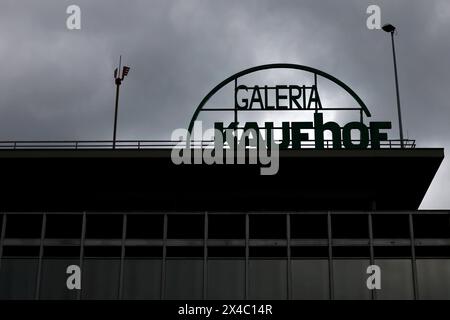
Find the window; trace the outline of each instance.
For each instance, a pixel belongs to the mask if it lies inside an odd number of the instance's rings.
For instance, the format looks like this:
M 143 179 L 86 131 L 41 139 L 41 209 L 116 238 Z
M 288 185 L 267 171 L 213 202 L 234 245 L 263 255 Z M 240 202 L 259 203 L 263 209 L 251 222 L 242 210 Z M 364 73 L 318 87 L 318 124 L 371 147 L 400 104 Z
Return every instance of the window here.
M 161 259 L 153 258 L 125 258 L 124 264 L 123 295 L 124 299 L 160 299 L 161 281 Z
M 42 224 L 42 214 L 8 214 L 6 222 L 6 231 L 5 238 L 41 238 Z
M 366 287 L 366 281 L 368 276 L 366 272 L 367 268 L 370 264 L 369 260 L 355 259 L 356 260 L 345 259 L 333 260 L 334 298 L 340 300 L 351 299 L 362 300 L 371 298 L 370 290 Z
M 250 224 L 249 228 L 250 230 L 250 238 L 257 239 L 286 239 L 287 235 L 286 230 L 286 215 L 278 215 L 264 214 L 258 215 L 250 215 L 249 220 Z
M 102 239 L 100 238 L 113 239 L 122 239 L 122 228 L 123 216 L 119 214 L 88 214 L 86 218 L 86 238 L 95 238 Z
M 410 238 L 409 223 L 409 216 L 406 214 L 373 214 L 372 217 L 373 234 L 374 238 Z
M 123 281 L 123 299 L 160 299 L 161 295 L 162 257 L 163 252 L 162 247 L 150 247 L 133 246 L 125 248 L 124 272 Z
M 369 233 L 368 216 L 364 214 L 337 214 L 331 215 L 332 227 L 332 234 L 333 238 L 369 238 Z
M 159 214 L 127 214 L 127 238 L 132 239 L 163 239 L 164 223 L 164 216 Z
M 46 238 L 75 239 L 81 238 L 82 232 L 82 221 L 83 217 L 82 214 L 48 214 L 46 217 Z
M 85 247 L 85 255 L 86 255 L 82 269 L 82 299 L 118 299 L 119 270 L 120 268 L 120 247 Z
M 306 239 L 310 238 L 313 239 L 328 239 L 328 232 L 327 215 L 323 214 L 290 214 L 291 224 L 291 238 Z
M 204 239 L 204 215 L 180 214 L 178 215 L 168 215 L 168 238 L 177 239 Z
M 249 262 L 249 299 L 287 299 L 287 264 L 286 260 L 272 259 L 251 259 Z
M 209 239 L 245 239 L 245 215 L 233 214 L 212 214 L 208 216 L 208 223 Z
M 207 299 L 244 299 L 245 287 L 245 261 L 241 259 L 212 259 L 208 261 L 208 288 Z
M 3 256 L 1 263 L 0 276 L 0 299 L 33 299 L 35 294 L 38 266 L 39 247 L 4 247 Z
M 306 260 L 294 259 L 291 261 L 292 265 L 292 290 L 293 298 L 298 300 L 303 299 L 329 299 L 329 275 L 328 260 Z
M 447 300 L 450 299 L 450 259 L 417 259 L 416 261 L 418 278 L 419 293 L 420 299 L 443 299 Z
M 203 285 L 203 259 L 168 259 L 166 262 L 166 277 L 165 298 L 178 300 L 183 299 L 202 299 Z
M 450 238 L 450 216 L 446 214 L 422 214 L 413 216 L 414 234 L 414 238 Z
M 412 273 L 412 263 L 410 259 L 375 259 L 375 264 L 379 266 L 381 270 L 381 290 L 377 290 L 377 298 L 380 299 L 392 300 L 397 299 L 405 300 L 414 298 L 413 280 Z

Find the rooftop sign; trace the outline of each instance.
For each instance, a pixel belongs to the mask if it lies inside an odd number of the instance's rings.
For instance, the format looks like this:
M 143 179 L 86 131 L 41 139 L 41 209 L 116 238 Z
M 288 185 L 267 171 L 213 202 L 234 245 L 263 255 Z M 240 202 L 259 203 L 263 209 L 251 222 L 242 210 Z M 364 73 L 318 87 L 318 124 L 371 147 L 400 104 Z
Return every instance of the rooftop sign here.
M 188 131 L 191 135 L 195 124 L 201 112 L 226 111 L 233 113 L 233 121 L 226 123 L 220 121 L 215 123 L 215 129 L 223 131 L 227 129 L 232 129 L 237 132 L 252 128 L 258 132 L 265 131 L 272 131 L 277 129 L 282 131 L 282 138 L 279 142 L 279 148 L 291 148 L 295 149 L 302 148 L 306 142 L 314 143 L 313 147 L 320 149 L 325 147 L 324 133 L 328 131 L 331 136 L 330 141 L 326 141 L 326 147 L 355 149 L 380 148 L 380 142 L 389 140 L 385 130 L 391 128 L 391 122 L 374 122 L 364 123 L 364 117 L 369 118 L 371 114 L 364 102 L 353 90 L 344 83 L 331 75 L 315 68 L 294 64 L 269 64 L 248 69 L 235 74 L 221 82 L 207 94 L 196 109 L 188 127 Z M 273 86 L 242 83 L 241 78 L 250 74 L 271 69 L 289 69 L 307 73 L 312 75 L 312 84 L 298 83 L 282 84 Z M 289 111 L 313 111 L 311 122 L 299 122 L 283 121 L 281 127 L 275 126 L 273 122 L 265 122 L 263 126 L 247 121 L 243 123 L 239 121 L 239 114 L 248 111 L 262 111 L 266 112 Z M 319 92 L 318 81 L 321 77 L 328 80 L 338 86 L 353 98 L 354 105 L 346 107 L 329 107 L 322 102 Z M 234 82 L 234 106 L 226 108 L 207 108 L 208 101 L 223 88 Z M 343 125 L 333 122 L 324 122 L 323 114 L 330 111 L 353 111 L 359 113 L 359 121 L 349 122 Z M 351 138 L 356 135 L 358 139 Z M 314 133 L 313 139 L 310 133 Z
M 391 129 L 391 122 L 364 121 L 372 116 L 364 102 L 351 88 L 341 81 L 327 73 L 310 67 L 293 64 L 269 64 L 248 69 L 237 73 L 221 82 L 206 95 L 196 109 L 187 129 L 178 129 L 173 132 L 172 139 L 181 142 L 172 151 L 172 159 L 175 164 L 225 164 L 261 164 L 261 174 L 275 174 L 278 170 L 278 149 L 326 148 L 341 149 L 379 149 L 383 145 L 390 144 L 386 130 Z M 284 69 L 306 73 L 308 77 L 301 80 L 290 80 L 276 85 L 262 84 L 257 85 L 250 75 L 257 72 L 276 69 Z M 329 106 L 328 101 L 321 98 L 321 92 L 318 79 L 330 81 L 352 99 L 350 105 L 342 107 Z M 344 111 L 356 112 L 357 120 L 341 124 L 335 121 L 326 121 L 324 115 L 331 111 L 335 112 Z M 227 95 L 230 102 L 226 107 L 209 106 L 210 100 L 217 94 L 223 89 L 233 87 L 233 96 Z M 214 115 L 226 114 L 231 121 L 224 122 L 225 117 L 214 118 L 213 127 L 203 132 L 202 122 L 198 119 L 201 113 L 217 112 Z M 240 120 L 241 114 L 254 115 L 260 112 L 282 112 L 276 118 L 279 122 L 266 121 L 262 124 L 261 118 L 249 121 L 247 116 L 244 121 Z M 289 112 L 310 112 L 311 120 L 294 121 Z M 269 169 L 264 172 L 269 164 Z

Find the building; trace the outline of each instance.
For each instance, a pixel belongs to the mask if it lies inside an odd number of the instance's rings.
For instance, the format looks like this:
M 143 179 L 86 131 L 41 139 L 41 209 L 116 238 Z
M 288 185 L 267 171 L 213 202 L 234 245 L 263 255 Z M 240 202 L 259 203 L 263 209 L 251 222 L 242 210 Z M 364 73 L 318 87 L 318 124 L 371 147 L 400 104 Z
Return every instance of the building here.
M 385 139 L 379 147 L 360 148 L 337 148 L 334 143 L 321 149 L 307 148 L 309 141 L 301 141 L 301 149 L 288 148 L 279 151 L 279 172 L 269 176 L 260 175 L 259 166 L 248 164 L 222 165 L 175 165 L 171 158 L 172 141 L 121 141 L 113 151 L 110 142 L 26 142 L 2 143 L 0 153 L 0 161 L 4 169 L 1 186 L 0 299 L 450 299 L 450 211 L 423 211 L 418 208 L 444 157 L 444 149 L 417 148 L 412 140 L 401 149 L 397 141 Z M 68 290 L 66 268 L 71 265 L 81 266 L 81 290 Z M 369 290 L 367 286 L 367 268 L 370 264 L 381 267 L 381 290 Z

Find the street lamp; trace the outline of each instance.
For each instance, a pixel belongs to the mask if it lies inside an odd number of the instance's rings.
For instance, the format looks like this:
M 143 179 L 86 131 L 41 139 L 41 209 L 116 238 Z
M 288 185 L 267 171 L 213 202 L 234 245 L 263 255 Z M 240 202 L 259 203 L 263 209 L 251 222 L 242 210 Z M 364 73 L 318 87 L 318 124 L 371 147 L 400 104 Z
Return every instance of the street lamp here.
M 113 149 L 115 149 L 116 143 L 117 122 L 118 108 L 119 96 L 120 86 L 125 77 L 129 74 L 130 67 L 126 66 L 124 66 L 122 71 L 122 75 L 120 74 L 121 68 L 121 57 L 120 55 L 119 63 L 119 67 L 115 69 L 114 74 L 115 82 L 116 86 L 116 90 L 115 111 L 114 121 L 113 138 Z
M 393 55 L 394 66 L 395 76 L 396 94 L 397 96 L 397 104 L 398 114 L 399 124 L 400 142 L 401 148 L 404 148 L 403 134 L 402 119 L 401 114 L 400 99 L 398 82 L 397 65 L 396 60 L 396 56 L 394 40 L 394 33 L 396 29 L 392 24 L 387 24 L 382 27 L 382 30 L 386 32 L 391 34 L 392 45 Z

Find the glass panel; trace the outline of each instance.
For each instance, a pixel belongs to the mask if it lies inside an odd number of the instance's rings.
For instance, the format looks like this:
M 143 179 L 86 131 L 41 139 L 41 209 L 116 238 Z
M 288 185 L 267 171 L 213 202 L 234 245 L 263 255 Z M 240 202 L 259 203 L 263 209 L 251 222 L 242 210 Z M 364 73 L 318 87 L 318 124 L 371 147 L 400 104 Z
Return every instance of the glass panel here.
M 203 283 L 203 260 L 197 259 L 170 259 L 166 261 L 166 278 L 165 299 L 202 299 Z
M 263 214 L 259 215 L 255 214 L 256 215 L 250 215 L 249 219 L 250 223 L 249 230 L 250 234 L 250 238 L 257 239 L 285 239 L 287 235 L 286 230 L 286 215 L 281 215 Z
M 70 238 L 77 239 L 81 237 L 82 229 L 82 224 L 83 214 L 48 214 L 46 220 L 46 231 L 45 238 Z
M 120 239 L 122 236 L 122 226 L 123 216 L 120 214 L 88 214 L 86 217 L 86 238 L 95 238 L 102 239 L 100 238 L 113 239 L 113 238 Z
M 168 238 L 175 239 L 204 239 L 204 216 L 199 214 L 195 215 L 185 214 L 174 214 L 172 215 L 168 215 L 168 227 L 167 234 Z
M 106 259 L 86 258 L 84 261 L 84 265 L 82 271 L 82 299 L 116 299 L 118 295 L 119 274 L 120 262 L 118 259 Z
M 416 259 L 418 277 L 419 293 L 420 299 L 450 299 L 450 260 L 446 259 Z
M 381 290 L 377 290 L 377 298 L 387 300 L 400 299 L 404 300 L 406 299 L 414 299 L 414 294 L 411 259 L 378 259 L 374 263 L 379 266 L 381 270 Z
M 77 297 L 78 290 L 69 290 L 66 285 L 67 279 L 70 276 L 66 272 L 68 265 L 79 265 L 79 260 L 77 259 L 70 260 L 62 259 L 44 259 L 42 262 L 42 269 L 40 295 L 40 299 L 76 299 Z
M 0 299 L 33 299 L 35 294 L 36 276 L 37 276 L 38 260 L 29 258 L 3 258 L 2 261 L 0 273 Z
M 414 215 L 413 218 L 414 234 L 415 238 L 450 238 L 450 216 L 446 214 L 423 214 L 419 215 Z
M 368 216 L 365 214 L 337 214 L 331 216 L 332 226 L 332 232 L 333 238 L 369 238 L 369 233 Z
M 124 299 L 160 299 L 161 277 L 161 260 L 157 259 L 128 259 L 124 261 L 124 291 L 123 293 Z
M 409 223 L 409 216 L 406 214 L 372 214 L 373 228 L 373 234 L 374 238 L 410 238 Z
M 249 299 L 287 299 L 287 262 L 284 260 L 249 260 Z
M 127 214 L 127 238 L 132 239 L 140 238 L 145 239 L 158 239 L 163 238 L 163 231 L 164 227 L 163 224 L 164 220 L 164 216 L 159 214 Z
M 303 239 L 306 238 L 310 238 L 321 239 L 319 238 L 328 239 L 328 228 L 327 215 L 321 214 L 293 214 L 290 216 L 291 222 L 291 238 L 299 238 Z
M 5 237 L 8 238 L 40 238 L 41 234 L 42 226 L 42 214 L 7 214 L 6 232 Z
M 244 299 L 245 287 L 245 260 L 214 260 L 208 260 L 208 299 Z
M 356 300 L 370 299 L 371 295 L 369 290 L 366 285 L 366 280 L 369 275 L 366 272 L 367 268 L 370 264 L 369 260 L 359 260 L 333 260 L 334 284 L 334 291 L 335 299 L 358 299 Z
M 210 239 L 241 239 L 245 238 L 245 215 L 235 214 L 211 214 L 208 218 L 208 230 Z
M 292 260 L 292 289 L 293 299 L 329 299 L 329 275 L 328 260 Z

